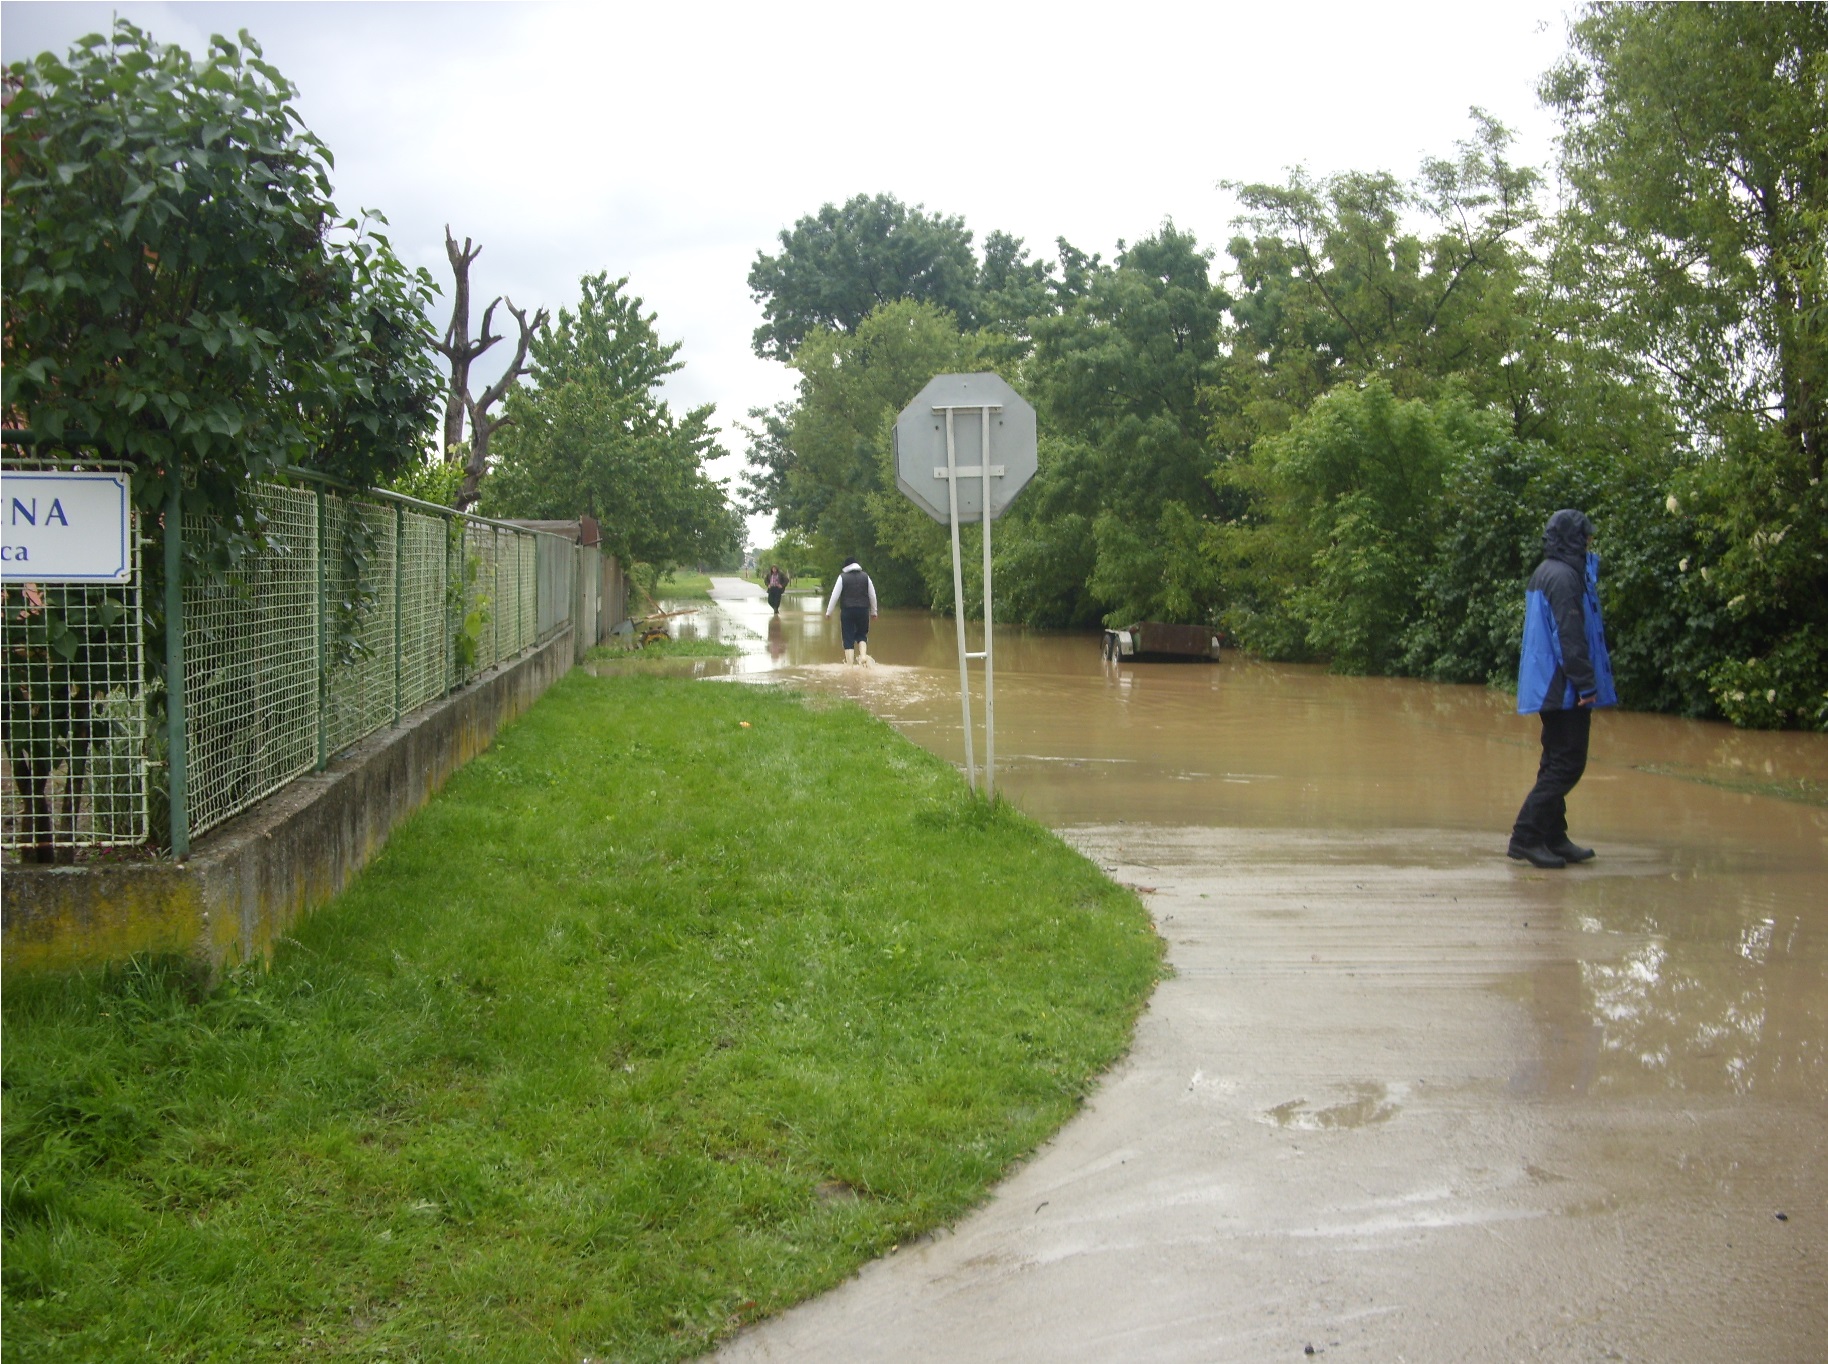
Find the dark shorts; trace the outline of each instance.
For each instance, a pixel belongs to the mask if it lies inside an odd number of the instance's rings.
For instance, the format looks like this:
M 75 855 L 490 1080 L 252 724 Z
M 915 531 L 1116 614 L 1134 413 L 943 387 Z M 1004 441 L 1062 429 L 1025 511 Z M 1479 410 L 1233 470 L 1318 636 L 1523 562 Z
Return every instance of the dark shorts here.
M 840 619 L 844 648 L 848 650 L 868 638 L 870 616 L 868 607 L 858 607 L 840 606 Z

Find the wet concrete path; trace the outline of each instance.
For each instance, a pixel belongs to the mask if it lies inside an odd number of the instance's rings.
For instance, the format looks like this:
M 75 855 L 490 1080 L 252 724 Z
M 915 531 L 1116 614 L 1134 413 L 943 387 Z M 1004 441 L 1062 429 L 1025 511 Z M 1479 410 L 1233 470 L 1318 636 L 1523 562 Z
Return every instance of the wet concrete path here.
M 1351 1360 L 1822 1360 L 1828 1342 L 1828 809 L 1799 798 L 1828 784 L 1828 741 L 1626 714 L 1599 717 L 1592 768 L 1572 802 L 1576 835 L 1601 849 L 1592 865 L 1542 873 L 1506 861 L 1502 838 L 1534 767 L 1534 727 L 1485 690 L 1356 678 L 1230 659 L 1214 667 L 1104 665 L 1091 638 L 998 634 L 999 787 L 1145 895 L 1176 972 L 1154 995 L 1132 1048 L 1077 1119 L 959 1226 L 876 1263 L 836 1291 L 749 1331 L 718 1354 L 721 1360 L 1245 1361 L 1320 1356 Z M 748 641 L 734 673 L 849 694 L 937 753 L 962 758 L 950 623 L 888 612 L 871 634 L 878 667 L 846 668 L 816 602 L 792 598 L 777 619 L 762 601 L 730 600 L 688 627 Z

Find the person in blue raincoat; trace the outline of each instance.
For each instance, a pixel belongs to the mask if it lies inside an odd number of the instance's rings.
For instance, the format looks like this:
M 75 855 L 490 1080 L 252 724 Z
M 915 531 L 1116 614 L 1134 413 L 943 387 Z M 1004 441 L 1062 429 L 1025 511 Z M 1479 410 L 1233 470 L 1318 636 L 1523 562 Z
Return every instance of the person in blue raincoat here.
M 1551 515 L 1544 532 L 1543 559 L 1526 586 L 1526 611 L 1518 680 L 1518 714 L 1540 714 L 1541 754 L 1536 782 L 1522 804 L 1510 837 L 1508 856 L 1542 868 L 1559 868 L 1593 858 L 1594 850 L 1573 844 L 1568 835 L 1566 799 L 1583 774 L 1587 762 L 1593 709 L 1617 704 L 1598 596 L 1598 555 L 1591 550 L 1595 527 L 1579 510 L 1563 509 Z

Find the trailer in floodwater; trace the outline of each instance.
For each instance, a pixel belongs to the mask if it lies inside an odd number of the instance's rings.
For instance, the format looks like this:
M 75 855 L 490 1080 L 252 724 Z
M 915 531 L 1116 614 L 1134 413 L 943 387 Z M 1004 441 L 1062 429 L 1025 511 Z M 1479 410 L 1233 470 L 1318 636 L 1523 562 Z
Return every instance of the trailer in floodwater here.
M 1115 661 L 1218 661 L 1222 644 L 1217 633 L 1203 626 L 1140 622 L 1123 629 L 1108 629 L 1104 632 L 1103 651 L 1105 659 Z

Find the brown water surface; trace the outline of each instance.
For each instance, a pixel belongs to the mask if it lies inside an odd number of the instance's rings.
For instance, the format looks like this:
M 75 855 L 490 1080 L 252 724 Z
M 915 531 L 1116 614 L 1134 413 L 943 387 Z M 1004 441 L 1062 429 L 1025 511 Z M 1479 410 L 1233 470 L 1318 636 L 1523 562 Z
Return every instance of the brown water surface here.
M 1529 882 L 1538 903 L 1581 933 L 1576 961 L 1531 968 L 1551 975 L 1521 990 L 1547 1008 L 1582 998 L 1608 1064 L 1585 1081 L 1615 1088 L 1759 1089 L 1828 1098 L 1828 735 L 1736 731 L 1727 725 L 1613 711 L 1596 716 L 1590 767 L 1570 802 L 1572 834 L 1602 856 L 1574 873 Z M 1510 695 L 1481 687 L 1331 675 L 1321 667 L 1262 663 L 1234 653 L 1215 664 L 1117 664 L 1103 660 L 1096 636 L 998 627 L 995 655 L 997 790 L 1035 818 L 1057 829 L 1118 823 L 1345 832 L 1441 830 L 1481 836 L 1497 866 L 1516 807 L 1535 776 L 1538 723 L 1516 714 Z M 730 640 L 746 650 L 741 659 L 682 665 L 684 669 L 847 694 L 924 747 L 963 766 L 954 622 L 924 612 L 889 610 L 872 624 L 869 667 L 844 664 L 836 624 L 812 595 L 789 594 L 777 618 L 761 598 L 722 599 L 675 623 L 678 634 Z M 976 760 L 983 764 L 982 672 L 972 664 Z M 1423 837 L 1384 855 L 1427 862 L 1445 854 Z M 967 649 L 982 649 L 981 626 L 969 624 Z

